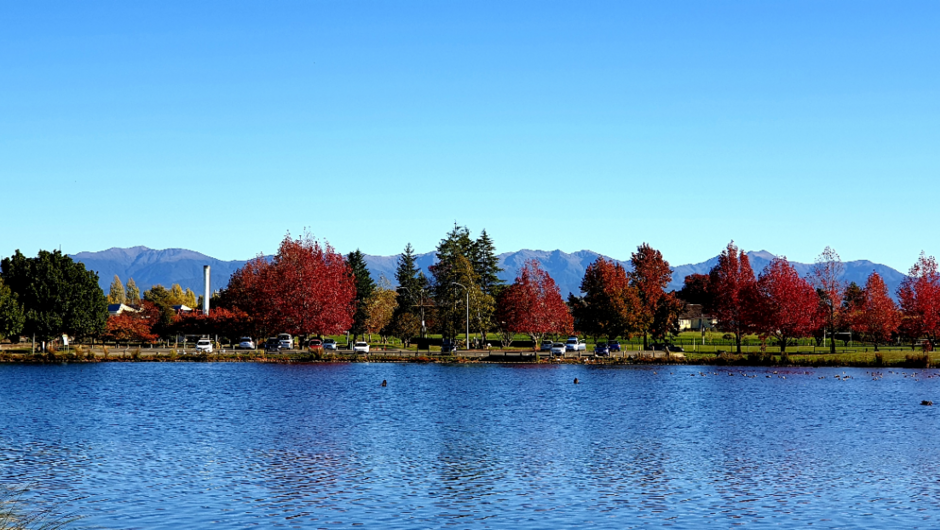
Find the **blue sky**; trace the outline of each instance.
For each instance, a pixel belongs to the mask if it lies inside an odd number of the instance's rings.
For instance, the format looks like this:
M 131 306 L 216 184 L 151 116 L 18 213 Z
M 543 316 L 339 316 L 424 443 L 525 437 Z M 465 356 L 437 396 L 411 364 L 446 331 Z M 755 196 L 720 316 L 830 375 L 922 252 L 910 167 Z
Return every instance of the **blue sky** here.
M 357 248 L 371 254 L 396 254 L 410 241 L 418 251 L 430 251 L 456 220 L 476 233 L 486 227 L 501 252 L 523 248 L 597 251 L 621 259 L 646 240 L 675 264 L 701 261 L 718 253 L 733 238 L 743 249 L 763 249 L 809 262 L 828 244 L 849 259 L 871 259 L 906 271 L 921 251 L 940 253 L 933 202 L 940 192 L 940 2 L 553 2 L 409 1 L 381 2 L 5 2 L 0 7 L 0 255 L 60 247 L 69 252 L 138 245 L 191 248 L 221 259 L 240 259 L 273 251 L 287 230 L 297 235 L 306 228 L 344 252 Z

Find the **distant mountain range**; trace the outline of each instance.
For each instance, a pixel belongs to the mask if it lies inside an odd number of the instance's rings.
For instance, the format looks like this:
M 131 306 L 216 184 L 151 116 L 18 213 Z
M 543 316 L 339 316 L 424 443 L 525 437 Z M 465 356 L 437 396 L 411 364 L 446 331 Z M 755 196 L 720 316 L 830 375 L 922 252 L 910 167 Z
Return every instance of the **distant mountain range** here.
M 141 246 L 129 248 L 113 248 L 98 252 L 82 252 L 72 255 L 73 259 L 84 263 L 87 268 L 98 272 L 100 285 L 107 293 L 115 273 L 125 282 L 132 277 L 142 292 L 157 283 L 167 287 L 176 283 L 199 294 L 202 290 L 203 265 L 211 265 L 210 285 L 213 291 L 224 288 L 233 272 L 245 264 L 244 260 L 222 261 L 197 252 L 183 249 L 156 250 Z M 504 270 L 499 276 L 507 282 L 512 282 L 526 261 L 534 259 L 552 276 L 565 298 L 570 293 L 577 293 L 586 267 L 602 255 L 589 250 L 567 253 L 557 250 L 553 251 L 527 250 L 499 254 L 500 265 Z M 893 268 L 865 260 L 845 262 L 844 280 L 862 285 L 873 270 L 880 274 L 893 294 L 906 276 Z M 398 256 L 366 256 L 366 264 L 377 283 L 384 276 L 393 287 Z M 705 274 L 717 263 L 718 257 L 700 263 L 674 266 L 672 289 L 680 289 L 686 276 L 695 273 Z M 764 250 L 748 252 L 752 267 L 757 274 L 776 256 Z M 416 254 L 417 265 L 428 274 L 428 267 L 435 262 L 435 253 Z M 804 278 L 810 275 L 814 265 L 790 262 Z M 630 261 L 613 260 L 630 270 Z

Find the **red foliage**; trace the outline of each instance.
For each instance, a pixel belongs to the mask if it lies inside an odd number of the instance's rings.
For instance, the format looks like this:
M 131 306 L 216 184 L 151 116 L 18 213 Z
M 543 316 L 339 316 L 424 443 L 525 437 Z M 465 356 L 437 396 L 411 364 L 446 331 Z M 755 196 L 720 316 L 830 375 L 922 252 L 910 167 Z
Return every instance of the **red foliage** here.
M 173 331 L 178 334 L 185 335 L 195 335 L 218 336 L 234 339 L 244 336 L 251 336 L 252 326 L 251 320 L 246 312 L 238 310 L 219 309 L 211 309 L 208 316 L 200 312 L 181 313 L 175 317 Z
M 756 296 L 754 301 L 750 306 L 754 322 L 763 334 L 776 336 L 783 353 L 790 339 L 809 336 L 819 323 L 819 298 L 811 284 L 800 276 L 785 258 L 775 258 L 761 274 L 757 282 Z
M 233 275 L 226 290 L 227 301 L 231 306 L 248 313 L 255 336 L 284 332 L 295 334 L 340 334 L 352 325 L 356 289 L 345 260 L 327 244 L 322 245 L 308 236 L 294 240 L 288 234 L 282 242 L 278 251 L 270 263 L 262 256 L 250 261 Z
M 600 336 L 628 338 L 641 329 L 638 319 L 639 308 L 641 303 L 636 288 L 630 285 L 626 270 L 619 264 L 600 258 L 588 266 L 581 284 L 581 289 L 585 294 L 582 305 L 578 306 L 575 314 L 579 330 L 594 336 Z
M 731 242 L 719 257 L 718 264 L 709 272 L 708 291 L 708 299 L 710 303 L 705 307 L 717 320 L 717 327 L 724 332 L 734 334 L 736 338 L 737 352 L 741 351 L 741 336 L 757 331 L 750 306 L 753 301 L 756 287 L 756 280 L 750 265 L 748 256 Z
M 668 262 L 664 260 L 660 252 L 644 242 L 631 256 L 631 261 L 633 269 L 629 274 L 631 287 L 635 288 L 640 302 L 636 317 L 641 329 L 644 333 L 644 347 L 647 347 L 647 333 L 657 334 L 653 328 L 668 329 L 669 325 L 668 319 L 669 311 L 662 312 L 661 301 L 666 294 L 665 289 L 672 280 L 672 272 Z M 657 317 L 660 313 L 667 317 L 667 322 L 657 322 Z M 671 308 L 675 305 L 671 299 L 666 305 Z
M 159 311 L 154 304 L 148 301 L 144 301 L 141 307 L 142 311 L 138 313 L 130 312 L 125 312 L 118 315 L 110 316 L 107 321 L 104 339 L 119 342 L 154 342 L 159 338 L 152 330 L 153 325 L 159 320 Z
M 878 273 L 873 272 L 868 278 L 864 291 L 864 297 L 858 307 L 849 308 L 854 310 L 852 320 L 853 328 L 868 340 L 874 343 L 876 351 L 879 343 L 886 343 L 890 341 L 892 335 L 899 327 L 901 318 L 896 305 L 890 297 L 887 287 Z
M 573 320 L 556 284 L 547 272 L 541 269 L 537 261 L 531 260 L 524 265 L 514 283 L 505 289 L 499 297 L 497 311 L 498 322 L 505 322 L 504 328 L 514 332 L 527 333 L 537 344 L 546 333 L 571 333 L 573 329 Z
M 924 337 L 933 342 L 940 331 L 940 276 L 935 258 L 931 256 L 926 256 L 922 254 L 900 286 L 897 293 L 903 317 L 901 328 L 905 335 L 914 340 Z

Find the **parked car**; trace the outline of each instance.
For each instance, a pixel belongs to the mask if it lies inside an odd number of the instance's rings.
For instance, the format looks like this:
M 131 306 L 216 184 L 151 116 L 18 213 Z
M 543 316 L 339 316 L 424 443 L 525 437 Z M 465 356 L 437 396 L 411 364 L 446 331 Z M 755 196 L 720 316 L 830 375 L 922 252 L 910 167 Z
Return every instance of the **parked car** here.
M 657 343 L 651 345 L 651 349 L 655 351 L 681 352 L 684 352 L 684 349 L 680 346 L 669 344 Z
M 441 347 L 441 353 L 452 353 L 457 351 L 457 341 L 450 339 L 443 339 Z
M 329 350 L 334 351 L 338 350 L 338 346 L 335 340 L 330 338 L 326 338 L 328 339 L 324 339 L 322 345 L 324 350 Z
M 196 344 L 196 351 L 199 352 L 211 353 L 213 351 L 212 340 L 205 338 L 198 340 Z
M 264 351 L 271 353 L 278 353 L 281 349 L 281 341 L 277 338 L 270 338 L 265 341 L 264 346 Z
M 541 342 L 540 351 L 546 351 L 550 352 L 553 345 L 553 341 L 547 340 L 545 340 Z
M 551 353 L 554 357 L 556 355 L 560 356 L 564 356 L 566 351 L 566 343 L 557 342 L 552 344 Z
M 619 342 L 615 340 L 609 340 L 607 343 L 608 348 L 610 352 L 621 352 L 621 346 Z
M 594 352 L 595 356 L 609 356 L 610 352 L 608 345 L 606 343 L 600 342 L 595 345 Z
M 243 337 L 239 339 L 238 346 L 239 349 L 247 349 L 254 350 L 256 347 L 255 342 L 249 337 Z
M 369 354 L 369 344 L 365 342 L 355 342 L 352 350 L 356 353 L 364 353 Z
M 569 337 L 566 342 L 566 351 L 586 351 L 586 343 L 582 342 L 578 337 Z
M 323 351 L 324 347 L 323 342 L 319 339 L 311 339 L 308 344 L 308 349 L 311 351 Z
M 291 335 L 286 333 L 283 333 L 278 335 L 277 339 L 281 342 L 281 349 L 285 349 L 289 350 L 293 348 L 293 339 Z

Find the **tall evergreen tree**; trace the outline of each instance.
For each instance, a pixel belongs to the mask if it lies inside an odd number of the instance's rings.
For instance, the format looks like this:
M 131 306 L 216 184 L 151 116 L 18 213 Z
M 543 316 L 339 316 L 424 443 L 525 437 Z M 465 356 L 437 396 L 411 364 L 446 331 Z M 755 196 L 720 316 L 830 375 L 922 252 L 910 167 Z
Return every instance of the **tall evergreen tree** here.
M 125 289 L 125 293 L 126 303 L 131 304 L 139 304 L 141 300 L 141 296 L 140 291 L 135 282 L 133 278 L 129 278 L 126 285 Z
M 375 289 L 375 284 L 366 266 L 364 256 L 358 249 L 348 254 L 347 259 L 347 264 L 354 281 L 356 289 L 355 307 L 356 307 L 353 317 L 353 323 L 349 330 L 354 339 L 359 336 L 367 332 L 367 322 L 369 317 L 368 302 Z
M 108 297 L 109 303 L 114 304 L 123 304 L 126 300 L 124 287 L 118 275 L 116 273 L 110 287 L 110 291 Z
M 475 271 L 480 278 L 480 286 L 484 293 L 491 296 L 496 296 L 501 288 L 505 286 L 505 282 L 498 277 L 498 274 L 504 270 L 499 267 L 499 260 L 492 240 L 484 229 L 473 244 L 470 258 Z
M 27 258 L 17 250 L 14 256 L 0 261 L 0 277 L 17 297 L 25 311 L 24 334 L 33 334 L 45 341 L 64 333 L 80 339 L 103 333 L 108 316 L 107 299 L 98 283 L 98 273 L 86 270 L 84 264 L 75 261 L 58 251 L 40 251 L 36 258 Z
M 409 242 L 399 257 L 395 277 L 398 284 L 397 293 L 398 305 L 392 318 L 392 329 L 399 333 L 408 333 L 414 330 L 414 321 L 419 322 L 419 329 L 423 337 L 426 330 L 427 314 L 432 306 L 430 298 L 428 280 L 416 265 L 413 247 Z M 412 337 L 399 337 L 406 341 Z
M 439 244 L 437 250 L 438 262 L 430 268 L 434 279 L 433 286 L 434 295 L 439 317 L 439 325 L 446 336 L 456 337 L 457 331 L 466 326 L 458 326 L 457 313 L 462 309 L 466 314 L 466 294 L 455 283 L 459 283 L 470 292 L 470 314 L 472 330 L 485 332 L 490 328 L 495 307 L 494 297 L 483 292 L 481 288 L 480 276 L 473 266 L 472 260 L 475 250 L 475 242 L 470 238 L 469 229 L 455 224 L 454 228 Z M 464 301 L 456 299 L 462 296 Z

